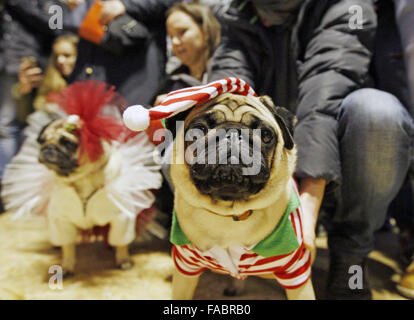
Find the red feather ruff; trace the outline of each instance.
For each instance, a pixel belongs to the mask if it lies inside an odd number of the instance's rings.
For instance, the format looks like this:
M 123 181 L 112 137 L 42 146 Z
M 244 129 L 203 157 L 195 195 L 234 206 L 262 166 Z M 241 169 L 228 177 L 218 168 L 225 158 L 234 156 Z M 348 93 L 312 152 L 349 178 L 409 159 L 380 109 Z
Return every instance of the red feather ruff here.
M 103 82 L 91 80 L 86 81 L 77 82 L 65 88 L 58 94 L 49 95 L 48 100 L 56 103 L 69 115 L 78 115 L 82 122 L 82 126 L 79 132 L 81 140 L 81 154 L 87 154 L 92 162 L 98 160 L 103 153 L 103 148 L 101 143 L 101 139 L 108 141 L 125 139 L 129 131 L 123 124 L 120 117 L 119 119 L 101 114 L 104 107 L 109 105 L 115 107 L 117 112 L 127 103 L 119 94 L 114 91 L 114 86 L 110 86 Z

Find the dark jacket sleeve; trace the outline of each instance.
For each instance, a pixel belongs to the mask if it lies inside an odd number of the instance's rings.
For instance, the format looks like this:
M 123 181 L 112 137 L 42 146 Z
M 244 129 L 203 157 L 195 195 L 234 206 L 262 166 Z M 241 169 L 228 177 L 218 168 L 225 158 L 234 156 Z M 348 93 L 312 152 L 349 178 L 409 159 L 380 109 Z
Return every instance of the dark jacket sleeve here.
M 330 7 L 323 17 L 319 26 L 315 31 L 306 48 L 303 60 L 298 70 L 299 82 L 299 98 L 297 112 L 298 123 L 295 129 L 295 139 L 298 149 L 297 177 L 301 178 L 305 177 L 322 178 L 330 182 L 339 181 L 341 177 L 339 147 L 337 132 L 337 117 L 343 99 L 352 92 L 362 87 L 369 77 L 369 67 L 374 41 L 376 25 L 376 17 L 372 2 L 367 0 L 343 0 Z M 353 20 L 349 8 L 355 5 L 362 7 L 363 19 L 362 28 L 359 29 L 349 25 Z
M 229 35 L 223 35 L 220 43 L 214 53 L 212 60 L 213 62 L 208 75 L 208 80 L 211 81 L 217 80 L 228 77 L 237 77 L 242 79 L 252 87 L 255 88 L 253 65 L 245 51 L 242 47 L 239 42 L 234 40 Z
M 58 29 L 53 29 L 49 27 L 49 20 L 52 16 L 53 12 L 48 12 L 49 8 L 53 5 L 57 5 L 57 2 L 52 1 L 48 3 L 43 7 L 38 5 L 38 1 L 16 0 L 7 0 L 6 6 L 9 11 L 18 17 L 20 21 L 22 21 L 38 32 L 43 34 L 52 36 L 56 36 L 61 35 L 62 31 Z
M 127 13 L 137 20 L 144 23 L 159 23 L 165 20 L 165 14 L 168 8 L 171 7 L 175 3 L 180 1 L 178 0 L 121 0 L 125 6 Z

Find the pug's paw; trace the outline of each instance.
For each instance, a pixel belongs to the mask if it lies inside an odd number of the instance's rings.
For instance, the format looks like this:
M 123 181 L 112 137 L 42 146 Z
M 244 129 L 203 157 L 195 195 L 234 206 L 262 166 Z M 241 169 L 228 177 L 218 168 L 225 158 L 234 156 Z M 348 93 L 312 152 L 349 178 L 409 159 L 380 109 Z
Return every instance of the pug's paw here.
M 132 260 L 128 260 L 121 262 L 117 263 L 117 268 L 123 270 L 130 270 L 133 266 L 134 265 Z
M 62 275 L 63 279 L 67 279 L 73 277 L 75 274 L 73 270 L 69 270 L 65 269 L 64 268 L 63 273 Z
M 244 280 L 233 279 L 231 284 L 224 289 L 223 294 L 225 296 L 231 297 L 235 297 L 240 296 L 244 294 L 245 284 Z

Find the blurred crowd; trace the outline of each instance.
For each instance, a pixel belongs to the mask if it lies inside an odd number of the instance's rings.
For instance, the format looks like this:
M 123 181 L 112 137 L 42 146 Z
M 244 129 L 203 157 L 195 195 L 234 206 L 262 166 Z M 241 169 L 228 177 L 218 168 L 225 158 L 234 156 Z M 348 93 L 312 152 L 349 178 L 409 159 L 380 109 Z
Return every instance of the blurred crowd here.
M 348 285 L 350 265 L 360 265 L 365 271 L 367 256 L 374 248 L 376 231 L 390 228 L 390 221 L 395 221 L 398 228 L 402 255 L 401 263 L 407 269 L 398 287 L 405 296 L 414 298 L 414 207 L 412 183 L 414 128 L 414 0 L 212 0 L 188 1 L 166 0 L 101 0 L 100 22 L 104 27 L 104 34 L 95 34 L 85 28 L 85 21 L 95 4 L 95 0 L 0 0 L 0 179 L 7 164 L 18 151 L 24 138 L 23 130 L 27 116 L 36 110 L 58 113 L 54 104 L 48 102 L 48 94 L 58 92 L 72 82 L 90 79 L 101 80 L 113 85 L 129 104 L 138 104 L 149 107 L 160 103 L 167 92 L 231 76 L 239 77 L 251 85 L 259 95 L 269 95 L 277 104 L 294 112 L 298 121 L 294 131 L 298 152 L 298 162 L 295 176 L 299 182 L 301 201 L 305 215 L 304 237 L 306 246 L 314 250 L 316 233 L 323 228 L 327 232 L 330 257 L 327 293 L 330 299 L 371 299 L 370 286 L 365 276 L 363 288 L 352 290 Z M 172 211 L 172 190 L 166 181 L 157 199 L 157 205 L 164 211 Z M 183 113 L 168 120 L 166 125 L 174 132 L 175 122 L 186 117 Z M 169 173 L 163 170 L 167 182 Z

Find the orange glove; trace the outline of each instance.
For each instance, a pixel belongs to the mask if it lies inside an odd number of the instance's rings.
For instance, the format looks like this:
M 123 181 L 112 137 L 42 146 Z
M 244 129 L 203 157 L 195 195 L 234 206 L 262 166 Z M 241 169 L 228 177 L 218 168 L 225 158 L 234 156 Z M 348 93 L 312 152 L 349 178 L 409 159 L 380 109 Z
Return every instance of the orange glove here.
M 102 39 L 105 34 L 105 26 L 101 23 L 100 19 L 103 6 L 101 0 L 96 0 L 92 5 L 86 15 L 80 27 L 78 32 L 80 37 L 81 37 L 94 43 L 99 44 L 101 43 Z

